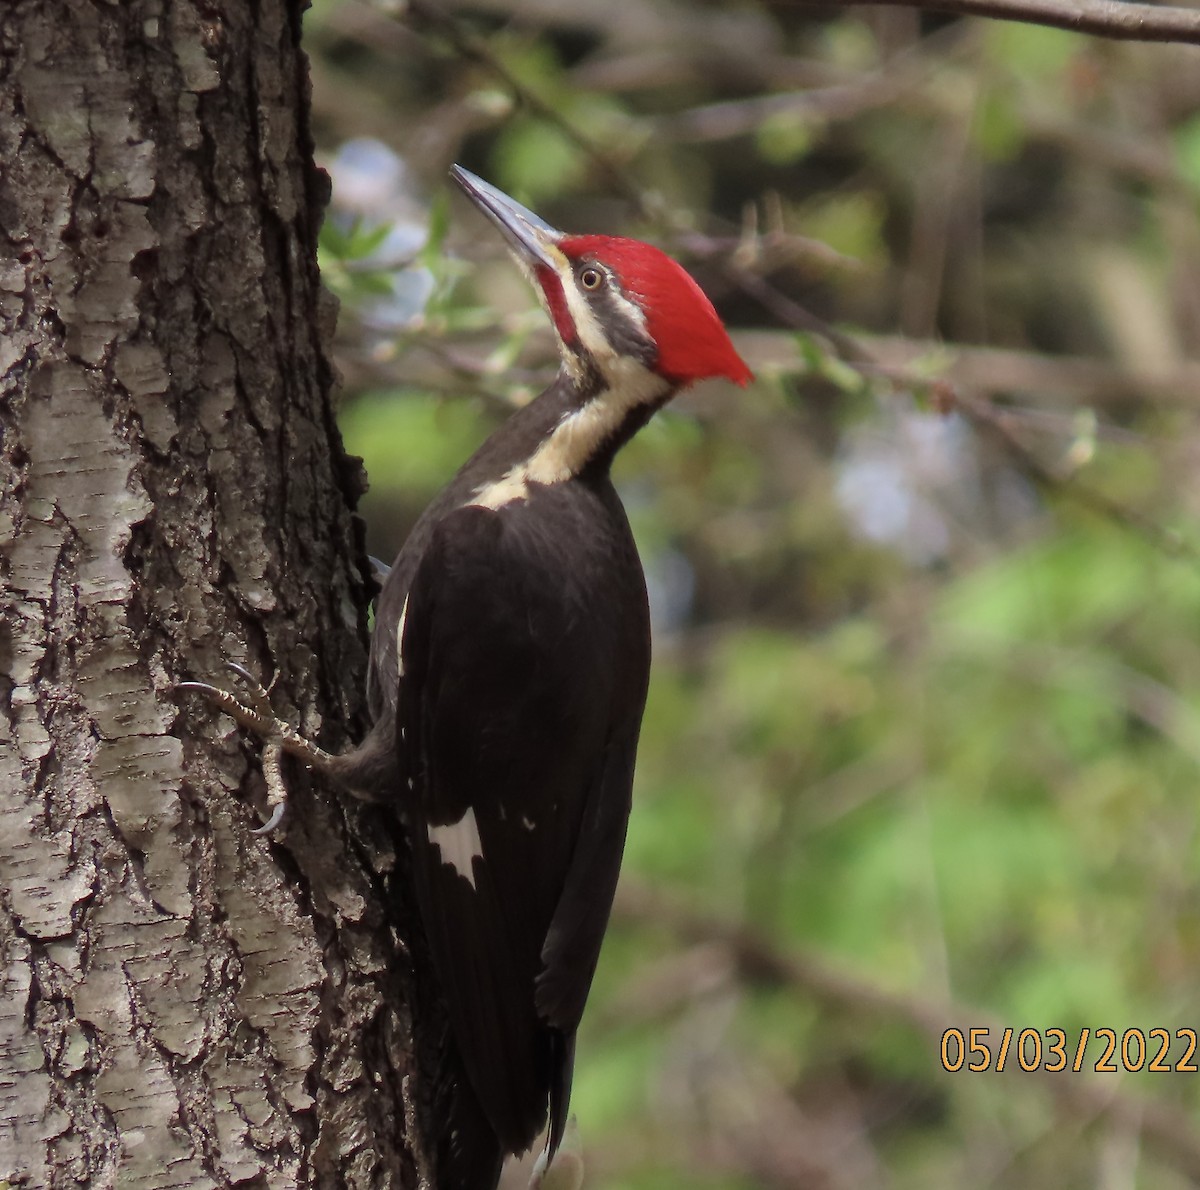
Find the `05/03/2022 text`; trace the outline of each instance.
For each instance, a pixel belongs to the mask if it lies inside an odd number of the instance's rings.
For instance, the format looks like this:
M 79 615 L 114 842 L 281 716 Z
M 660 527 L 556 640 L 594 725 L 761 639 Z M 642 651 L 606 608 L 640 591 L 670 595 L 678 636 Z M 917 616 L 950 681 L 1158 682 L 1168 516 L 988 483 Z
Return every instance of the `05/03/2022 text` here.
M 1132 1026 L 1120 1032 L 1112 1028 L 1082 1028 L 1074 1044 L 1069 1044 L 1066 1031 L 1059 1028 L 1000 1028 L 983 1026 L 964 1029 L 953 1027 L 943 1030 L 940 1046 L 940 1066 L 949 1073 L 964 1070 L 980 1073 L 990 1070 L 1002 1073 L 1013 1061 L 1022 1071 L 1079 1072 L 1087 1068 L 1097 1073 L 1137 1072 L 1144 1070 L 1163 1073 L 1200 1073 L 1197 1061 L 1197 1030 L 1186 1026 L 1172 1030 L 1160 1027 L 1143 1030 Z M 1088 1064 L 1087 1053 L 1090 1044 L 1099 1047 L 1099 1054 Z

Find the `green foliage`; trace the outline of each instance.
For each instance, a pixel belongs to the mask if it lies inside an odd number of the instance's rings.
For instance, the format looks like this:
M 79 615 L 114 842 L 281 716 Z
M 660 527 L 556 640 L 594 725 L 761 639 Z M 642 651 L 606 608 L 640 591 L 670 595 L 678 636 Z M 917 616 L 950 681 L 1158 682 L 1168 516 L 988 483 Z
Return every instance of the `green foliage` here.
M 1021 114 L 1011 91 L 1004 87 L 995 87 L 981 95 L 975 113 L 973 130 L 975 142 L 983 159 L 991 163 L 1009 162 L 1016 158 L 1027 142 L 1027 136 Z
M 418 392 L 363 393 L 344 413 L 340 425 L 347 451 L 368 460 L 368 470 L 373 491 L 385 497 L 391 494 L 408 495 L 417 500 L 430 498 L 451 476 L 481 441 L 484 432 L 477 409 L 462 401 L 449 401 Z
M 334 219 L 328 219 L 322 225 L 319 235 L 319 263 L 325 283 L 340 299 L 353 302 L 391 294 L 394 265 L 381 263 L 370 267 L 369 261 L 378 251 L 391 231 L 389 223 L 370 225 L 358 218 L 345 225 Z
M 544 41 L 507 41 L 496 46 L 497 57 L 520 84 L 530 87 L 555 115 L 555 120 L 540 111 L 519 111 L 501 128 L 492 148 L 490 177 L 503 189 L 529 203 L 538 204 L 576 186 L 586 175 L 587 161 L 579 138 L 602 140 L 633 135 L 633 129 L 621 106 L 599 95 L 572 89 L 550 44 Z M 567 134 L 566 125 L 579 135 Z
M 987 55 L 993 64 L 1021 82 L 1054 90 L 1069 81 L 1069 70 L 1074 60 L 1088 43 L 1077 34 L 1043 26 L 1012 21 L 998 21 L 986 26 Z
M 834 196 L 823 195 L 806 202 L 798 212 L 798 219 L 805 232 L 847 257 L 865 264 L 882 261 L 885 253 L 883 235 L 886 211 L 880 196 L 869 191 L 842 192 Z
M 1196 191 L 1200 193 L 1200 113 L 1184 121 L 1176 131 L 1174 139 L 1175 160 L 1180 173 Z
M 780 112 L 767 117 L 758 128 L 756 134 L 756 147 L 764 160 L 776 165 L 786 165 L 794 163 L 809 152 L 815 140 L 812 122 L 795 112 Z
M 528 118 L 512 124 L 497 142 L 497 161 L 504 163 L 501 173 L 509 180 L 504 184 L 512 193 L 521 195 L 532 203 L 563 191 L 579 179 L 583 164 L 578 148 L 559 127 L 539 118 Z

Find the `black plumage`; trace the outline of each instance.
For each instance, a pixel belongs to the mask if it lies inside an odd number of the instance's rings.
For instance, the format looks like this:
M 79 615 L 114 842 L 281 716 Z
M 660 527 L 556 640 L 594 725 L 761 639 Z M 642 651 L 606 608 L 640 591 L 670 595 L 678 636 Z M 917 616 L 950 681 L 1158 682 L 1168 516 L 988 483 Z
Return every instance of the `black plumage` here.
M 460 506 L 434 524 L 408 593 L 401 650 L 405 665 L 396 720 L 404 780 L 412 782 L 409 823 L 417 898 L 460 1055 L 484 1114 L 506 1152 L 528 1150 L 542 1128 L 552 1090 L 560 1087 L 558 1103 L 550 1102 L 557 1132 L 564 1122 L 574 1038 L 602 940 L 618 872 L 630 803 L 633 761 L 649 672 L 649 633 L 644 582 L 624 513 L 606 477 L 533 490 L 529 498 L 498 510 Z M 458 853 L 442 839 L 460 831 Z
M 553 1150 L 565 1125 L 575 1038 L 608 919 L 629 816 L 634 760 L 649 671 L 650 639 L 645 581 L 628 523 L 605 466 L 556 485 L 530 484 L 527 496 L 494 509 L 471 504 L 472 497 L 519 466 L 562 418 L 596 396 L 564 376 L 493 436 L 422 516 L 388 576 L 377 606 L 377 623 L 403 624 L 402 633 L 376 631 L 372 660 L 377 746 L 397 751 L 418 904 L 467 1082 L 457 1093 L 472 1095 L 503 1152 L 524 1152 L 534 1143 L 550 1112 Z M 464 843 L 457 867 L 438 840 L 457 827 Z M 458 1165 L 449 1134 L 445 1128 L 443 1160 Z M 453 1109 L 469 1120 L 469 1105 Z M 470 1184 L 447 1180 L 446 1190 Z

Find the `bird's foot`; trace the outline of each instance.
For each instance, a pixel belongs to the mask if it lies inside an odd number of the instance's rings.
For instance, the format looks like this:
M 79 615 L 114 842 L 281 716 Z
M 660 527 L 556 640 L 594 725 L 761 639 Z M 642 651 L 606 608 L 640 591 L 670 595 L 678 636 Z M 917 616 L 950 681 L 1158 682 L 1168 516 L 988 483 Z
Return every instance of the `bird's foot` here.
M 254 834 L 267 834 L 275 830 L 283 820 L 287 804 L 287 791 L 282 770 L 282 757 L 285 753 L 298 759 L 308 767 L 320 771 L 328 769 L 334 757 L 305 738 L 275 713 L 269 692 L 249 670 L 237 663 L 231 661 L 226 663 L 232 672 L 245 683 L 249 691 L 248 701 L 244 702 L 232 693 L 205 682 L 186 681 L 176 684 L 176 690 L 197 692 L 232 717 L 239 725 L 257 735 L 264 742 L 263 767 L 268 793 L 269 818 Z

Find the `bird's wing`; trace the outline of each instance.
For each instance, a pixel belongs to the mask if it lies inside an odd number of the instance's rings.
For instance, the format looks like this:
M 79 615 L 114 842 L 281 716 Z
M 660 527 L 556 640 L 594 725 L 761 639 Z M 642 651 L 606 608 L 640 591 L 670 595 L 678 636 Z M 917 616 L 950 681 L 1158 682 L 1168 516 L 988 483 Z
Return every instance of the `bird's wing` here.
M 581 1019 L 591 979 L 605 933 L 621 865 L 630 803 L 641 707 L 639 703 L 631 723 L 624 714 L 614 726 L 589 794 L 580 826 L 575 856 L 542 949 L 543 966 L 537 980 L 536 1003 L 540 1017 L 567 1034 L 573 1032 Z
M 481 1105 L 500 1138 L 515 1152 L 530 1146 L 542 1124 L 551 1084 L 561 1078 L 561 1043 L 546 1026 L 578 1022 L 577 1006 L 538 1014 L 534 984 L 544 978 L 536 998 L 566 1005 L 571 976 L 561 963 L 581 961 L 584 995 L 599 947 L 628 811 L 628 757 L 616 766 L 620 781 L 609 778 L 615 707 L 620 704 L 619 627 L 607 612 L 602 592 L 594 599 L 539 534 L 512 532 L 512 521 L 487 509 L 467 507 L 443 517 L 432 536 L 410 588 L 399 654 L 403 665 L 398 720 L 402 766 L 412 784 L 408 797 L 416 888 L 426 931 L 460 1051 Z M 589 872 L 600 877 L 603 914 L 587 912 L 582 881 Z M 580 929 L 577 944 L 551 928 L 560 922 Z M 595 847 L 614 851 L 597 861 Z
M 561 1143 L 568 1120 L 574 1053 L 574 1036 L 584 1008 L 607 926 L 620 869 L 631 798 L 633 771 L 642 704 L 636 699 L 632 708 L 626 703 L 602 759 L 602 765 L 587 797 L 573 861 L 543 946 L 541 970 L 537 978 L 535 1002 L 539 1017 L 553 1026 L 564 1047 L 552 1070 L 548 1140 L 542 1161 L 547 1166 Z

